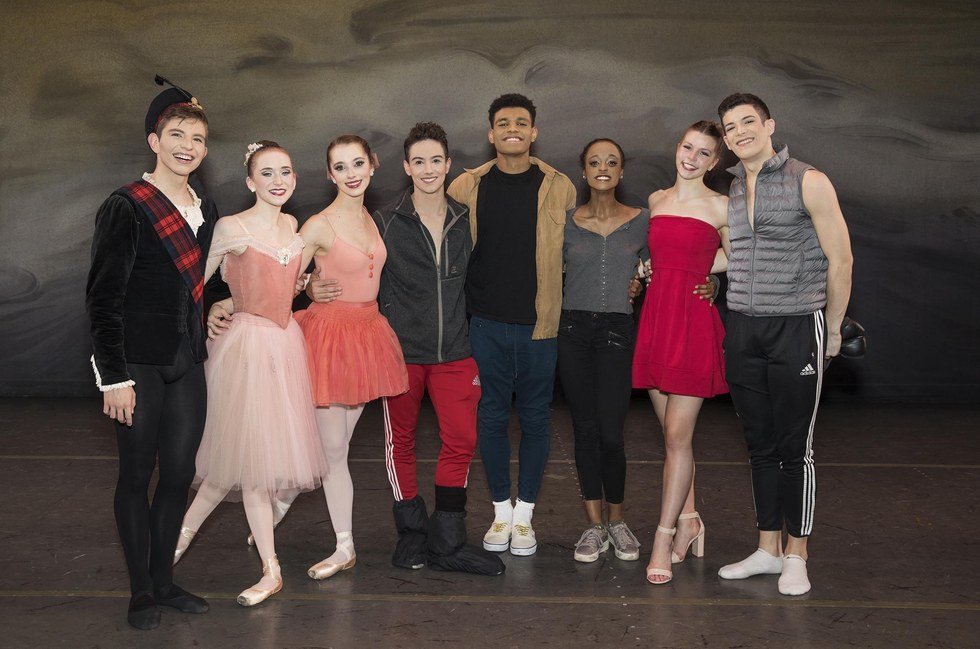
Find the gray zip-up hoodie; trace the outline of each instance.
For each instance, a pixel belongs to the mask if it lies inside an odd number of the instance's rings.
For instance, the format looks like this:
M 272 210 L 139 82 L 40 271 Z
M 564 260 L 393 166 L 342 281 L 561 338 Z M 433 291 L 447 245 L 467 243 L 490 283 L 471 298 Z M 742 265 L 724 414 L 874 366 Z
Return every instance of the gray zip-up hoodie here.
M 380 279 L 379 310 L 387 318 L 401 345 L 407 364 L 434 364 L 458 360 L 470 356 L 464 287 L 466 271 L 472 248 L 472 242 L 467 207 L 447 195 L 448 209 L 442 238 L 440 260 L 436 262 L 435 246 L 432 237 L 416 212 L 409 189 L 390 205 L 376 211 L 373 215 L 387 249 L 388 257 Z

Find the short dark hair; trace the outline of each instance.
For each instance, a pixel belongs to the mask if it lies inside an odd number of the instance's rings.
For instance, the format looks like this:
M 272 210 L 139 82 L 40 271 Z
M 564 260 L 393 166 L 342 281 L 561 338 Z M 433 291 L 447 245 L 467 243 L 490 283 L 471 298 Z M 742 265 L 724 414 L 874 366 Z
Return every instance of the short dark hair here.
M 626 156 L 621 146 L 615 141 L 610 138 L 603 138 L 595 138 L 587 144 L 586 144 L 581 153 L 579 159 L 581 167 L 584 169 L 586 165 L 586 157 L 589 150 L 594 144 L 601 142 L 608 142 L 615 146 L 619 153 L 620 157 L 620 162 L 621 168 L 625 168 L 626 162 Z
M 737 107 L 743 105 L 750 105 L 757 111 L 764 121 L 771 118 L 770 111 L 764 101 L 754 94 L 746 93 L 736 93 L 728 96 L 719 104 L 718 111 L 719 119 L 723 121 L 724 114 Z
M 534 125 L 536 117 L 536 107 L 530 99 L 523 95 L 516 93 L 509 93 L 497 97 L 491 104 L 489 108 L 488 115 L 490 126 L 493 126 L 496 113 L 504 108 L 524 108 L 529 112 L 531 119 L 531 125 Z
M 172 119 L 185 120 L 197 120 L 204 124 L 206 130 L 210 130 L 207 117 L 203 109 L 198 105 L 187 102 L 173 104 L 169 106 L 162 111 L 157 119 L 154 131 L 158 137 L 161 137 L 165 126 L 168 121 Z
M 404 157 L 407 162 L 409 159 L 409 151 L 412 145 L 418 142 L 426 140 L 433 140 L 441 144 L 445 157 L 449 158 L 448 143 L 447 136 L 445 130 L 438 124 L 434 122 L 418 122 L 413 126 L 404 142 Z

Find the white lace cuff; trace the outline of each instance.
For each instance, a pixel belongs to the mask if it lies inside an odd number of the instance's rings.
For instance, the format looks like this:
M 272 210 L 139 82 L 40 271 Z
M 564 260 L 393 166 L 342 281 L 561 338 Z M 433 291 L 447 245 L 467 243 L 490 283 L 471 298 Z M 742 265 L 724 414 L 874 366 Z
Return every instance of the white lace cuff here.
M 129 380 L 123 382 L 107 385 L 102 384 L 101 376 L 98 370 L 95 361 L 93 354 L 90 359 L 94 373 L 98 389 L 102 392 L 107 392 L 111 390 L 116 389 L 135 386 L 135 381 Z

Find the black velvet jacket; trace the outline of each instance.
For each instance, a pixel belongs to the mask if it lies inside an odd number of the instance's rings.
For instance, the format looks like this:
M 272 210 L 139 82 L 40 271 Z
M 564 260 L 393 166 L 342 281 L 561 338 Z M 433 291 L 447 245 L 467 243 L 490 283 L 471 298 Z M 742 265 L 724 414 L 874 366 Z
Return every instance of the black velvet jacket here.
M 103 386 L 130 381 L 126 362 L 170 365 L 174 360 L 183 336 L 188 335 L 194 357 L 201 362 L 207 357 L 206 338 L 202 320 L 195 309 L 190 291 L 143 211 L 127 196 L 115 192 L 102 205 L 97 214 L 86 293 L 86 302 L 96 366 Z M 202 251 L 201 264 L 205 265 L 218 213 L 211 199 L 203 198 L 201 207 L 205 220 L 197 232 L 197 239 Z

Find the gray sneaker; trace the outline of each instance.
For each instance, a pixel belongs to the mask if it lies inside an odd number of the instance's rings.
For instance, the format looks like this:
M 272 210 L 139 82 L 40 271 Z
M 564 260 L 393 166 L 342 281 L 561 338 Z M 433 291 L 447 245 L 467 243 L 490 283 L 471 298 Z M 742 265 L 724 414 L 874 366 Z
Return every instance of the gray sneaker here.
M 597 560 L 600 553 L 606 551 L 609 546 L 609 536 L 605 528 L 600 525 L 596 525 L 586 529 L 575 546 L 574 560 L 581 562 L 593 562 Z
M 623 520 L 619 522 L 613 523 L 607 525 L 609 539 L 613 546 L 617 558 L 628 561 L 636 561 L 639 557 L 640 543 Z

